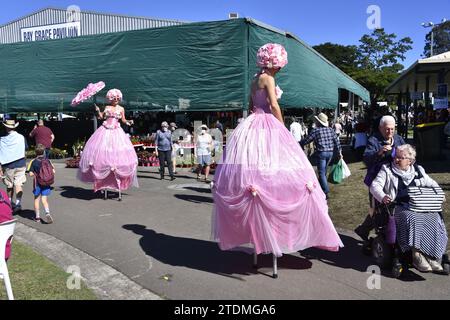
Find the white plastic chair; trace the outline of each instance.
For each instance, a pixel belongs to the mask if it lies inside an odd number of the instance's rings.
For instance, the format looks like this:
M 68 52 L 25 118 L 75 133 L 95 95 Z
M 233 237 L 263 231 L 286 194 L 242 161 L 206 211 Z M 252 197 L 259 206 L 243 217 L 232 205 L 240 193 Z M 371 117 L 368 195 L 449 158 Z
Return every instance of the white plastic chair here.
M 5 254 L 6 244 L 10 237 L 12 242 L 12 238 L 17 220 L 13 220 L 7 221 L 0 224 L 0 279 L 3 279 L 6 287 L 7 295 L 9 300 L 14 300 L 14 298 L 11 285 L 8 271 L 7 266 L 5 259 Z

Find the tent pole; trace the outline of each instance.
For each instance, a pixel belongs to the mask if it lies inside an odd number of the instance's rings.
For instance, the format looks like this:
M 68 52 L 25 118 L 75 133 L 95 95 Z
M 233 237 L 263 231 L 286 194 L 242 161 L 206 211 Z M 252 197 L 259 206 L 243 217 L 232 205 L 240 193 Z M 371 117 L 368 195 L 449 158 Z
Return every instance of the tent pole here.
M 339 116 L 340 110 L 340 105 L 339 100 L 340 102 L 340 97 L 341 89 L 338 88 L 338 101 L 334 116 L 334 123 L 336 123 Z

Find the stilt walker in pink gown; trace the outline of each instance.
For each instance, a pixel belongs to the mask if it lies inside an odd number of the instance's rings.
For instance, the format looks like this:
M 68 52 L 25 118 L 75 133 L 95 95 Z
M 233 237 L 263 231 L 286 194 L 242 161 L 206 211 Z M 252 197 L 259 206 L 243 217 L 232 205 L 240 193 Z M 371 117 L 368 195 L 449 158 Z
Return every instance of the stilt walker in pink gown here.
M 124 108 L 118 104 L 122 99 L 122 93 L 117 89 L 110 89 L 106 95 L 107 99 L 110 103 L 102 113 L 96 105 L 96 110 L 98 117 L 105 120 L 102 125 L 94 133 L 86 143 L 81 156 L 77 177 L 82 181 L 88 183 L 93 183 L 94 191 L 105 190 L 105 198 L 107 189 L 119 190 L 119 200 L 121 200 L 121 191 L 127 189 L 131 186 L 138 187 L 137 176 L 137 167 L 138 161 L 136 153 L 130 140 L 121 127 L 119 121 L 121 121 L 129 126 L 133 124 L 132 120 L 126 120 L 125 115 Z
M 218 242 L 221 249 L 226 250 L 252 243 L 256 254 L 265 253 L 273 253 L 274 257 L 312 247 L 317 247 L 336 252 L 343 244 L 335 229 L 329 216 L 326 199 L 311 165 L 298 143 L 284 125 L 278 101 L 282 92 L 275 84 L 274 75 L 287 64 L 287 54 L 283 46 L 276 44 L 266 44 L 258 50 L 257 61 L 261 69 L 252 83 L 250 104 L 251 115 L 239 124 L 228 139 L 225 151 L 215 173 L 213 192 L 214 203 L 212 227 L 212 237 Z

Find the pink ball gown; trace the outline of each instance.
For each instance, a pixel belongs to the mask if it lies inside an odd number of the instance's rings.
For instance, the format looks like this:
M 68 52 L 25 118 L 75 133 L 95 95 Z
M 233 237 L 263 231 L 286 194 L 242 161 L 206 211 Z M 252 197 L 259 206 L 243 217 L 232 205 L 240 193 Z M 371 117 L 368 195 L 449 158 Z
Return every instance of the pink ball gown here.
M 88 183 L 93 183 L 95 192 L 102 189 L 124 190 L 128 189 L 131 185 L 138 187 L 137 176 L 137 167 L 138 161 L 137 156 L 131 141 L 120 126 L 119 122 L 122 115 L 120 110 L 113 112 L 108 106 L 105 110 L 106 119 L 103 123 L 94 133 L 86 143 L 81 156 L 77 177 L 82 181 Z
M 321 189 L 313 168 L 296 140 L 280 121 L 273 116 L 266 89 L 258 89 L 252 96 L 254 106 L 253 113 L 238 125 L 227 142 L 226 149 L 216 170 L 213 192 L 214 203 L 212 223 L 212 238 L 218 242 L 221 249 L 226 250 L 252 243 L 256 253 L 272 253 L 277 256 L 311 247 L 316 247 L 336 252 L 343 244 L 335 229 L 329 216 L 325 195 Z

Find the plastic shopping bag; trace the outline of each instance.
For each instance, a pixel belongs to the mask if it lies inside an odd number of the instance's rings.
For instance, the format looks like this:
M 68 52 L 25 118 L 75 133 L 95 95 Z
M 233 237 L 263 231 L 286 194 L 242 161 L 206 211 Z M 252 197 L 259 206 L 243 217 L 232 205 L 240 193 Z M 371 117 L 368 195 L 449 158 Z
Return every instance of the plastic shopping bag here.
M 351 173 L 348 166 L 343 159 L 341 159 L 342 163 L 343 173 L 343 179 L 344 179 L 348 178 L 351 174 Z
M 333 165 L 332 166 L 329 176 L 329 180 L 331 183 L 338 184 L 342 182 L 343 178 L 343 174 L 342 159 L 335 164 Z

